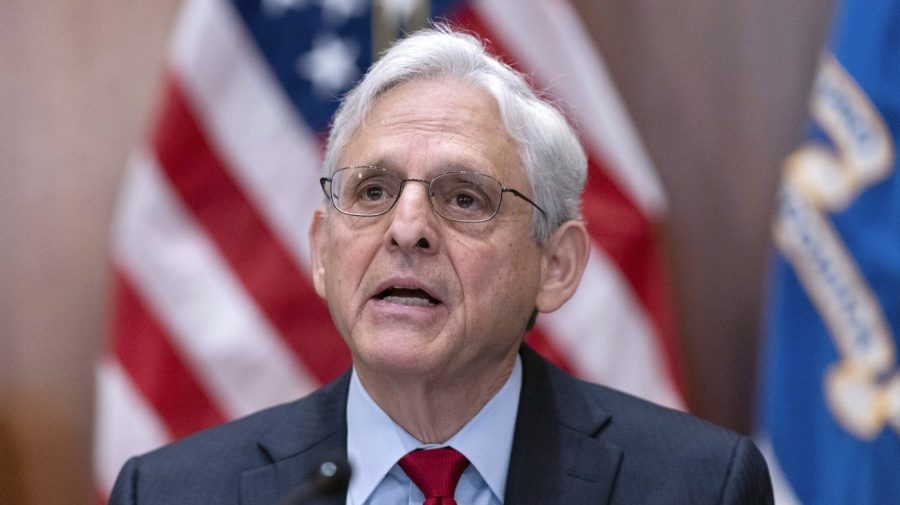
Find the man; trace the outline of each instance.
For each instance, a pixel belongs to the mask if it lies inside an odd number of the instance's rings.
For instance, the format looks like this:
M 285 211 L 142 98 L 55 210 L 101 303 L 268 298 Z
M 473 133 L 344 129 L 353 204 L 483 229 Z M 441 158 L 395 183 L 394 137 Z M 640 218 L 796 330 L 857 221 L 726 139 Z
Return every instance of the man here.
M 366 504 L 506 504 L 772 503 L 766 465 L 750 440 L 686 415 L 567 376 L 523 346 L 523 337 L 538 313 L 556 310 L 570 298 L 583 274 L 590 242 L 578 212 L 586 171 L 585 155 L 569 125 L 557 110 L 534 95 L 520 75 L 486 54 L 476 39 L 441 28 L 417 33 L 393 46 L 340 105 L 329 140 L 322 183 L 328 202 L 316 212 L 310 230 L 314 283 L 353 355 L 353 370 L 310 396 L 206 431 L 127 463 L 110 499 L 113 504 L 237 503 L 252 504 L 284 503 L 324 460 L 347 457 L 354 471 L 348 487 L 331 496 L 308 496 L 295 502 Z

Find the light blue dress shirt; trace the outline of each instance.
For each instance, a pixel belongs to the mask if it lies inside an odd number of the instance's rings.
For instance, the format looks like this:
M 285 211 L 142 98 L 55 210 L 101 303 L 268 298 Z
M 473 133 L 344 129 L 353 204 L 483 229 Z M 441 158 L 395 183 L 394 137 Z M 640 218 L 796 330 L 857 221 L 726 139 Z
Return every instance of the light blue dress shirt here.
M 415 449 L 450 446 L 462 453 L 471 463 L 461 477 L 456 489 L 455 498 L 459 505 L 501 505 L 503 501 L 522 380 L 522 360 L 517 356 L 513 370 L 508 380 L 477 414 L 444 444 L 423 444 L 395 423 L 374 401 L 362 385 L 354 370 L 352 374 L 347 403 L 348 456 L 353 472 L 346 500 L 347 505 L 422 505 L 425 497 L 396 463 L 405 454 Z

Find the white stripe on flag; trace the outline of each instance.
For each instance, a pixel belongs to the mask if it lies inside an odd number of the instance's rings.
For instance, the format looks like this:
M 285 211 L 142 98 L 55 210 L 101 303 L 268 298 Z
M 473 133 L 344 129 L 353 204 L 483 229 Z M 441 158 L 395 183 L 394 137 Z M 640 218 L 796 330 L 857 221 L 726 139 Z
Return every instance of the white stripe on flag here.
M 666 200 L 662 185 L 607 71 L 601 55 L 594 48 L 578 16 L 568 1 L 558 0 L 524 0 L 516 3 L 515 9 L 503 0 L 478 0 L 472 4 L 516 60 L 535 73 L 540 86 L 546 86 L 553 96 L 563 103 L 567 113 L 576 124 L 592 150 L 601 154 L 612 176 L 648 216 L 656 216 L 665 210 Z
M 608 260 L 603 252 L 594 246 L 579 288 L 571 299 L 556 312 L 542 315 L 538 320 L 540 325 L 547 328 L 547 336 L 570 362 L 579 377 L 613 387 L 672 408 L 684 409 L 683 402 L 667 372 L 668 367 L 652 326 L 638 301 L 634 297 L 620 273 Z
M 241 185 L 245 193 L 298 263 L 307 271 L 310 263 L 307 228 L 313 212 L 324 201 L 318 180 L 322 156 L 320 143 L 314 133 L 301 121 L 238 19 L 228 3 L 211 0 L 192 0 L 186 9 L 175 32 L 170 61 L 196 111 L 197 121 L 202 124 L 224 165 Z
M 96 368 L 96 392 L 94 452 L 94 463 L 100 492 L 108 494 L 111 490 L 120 469 L 129 458 L 156 448 L 168 442 L 171 438 L 162 421 L 156 415 L 151 406 L 144 402 L 143 396 L 137 391 L 118 362 L 113 357 L 106 357 L 101 359 Z
M 206 235 L 201 231 L 163 178 L 155 160 L 146 152 L 139 152 L 131 159 L 128 175 L 123 187 L 118 217 L 114 231 L 113 256 L 170 333 L 173 345 L 180 349 L 215 402 L 230 417 L 238 417 L 270 405 L 294 399 L 316 389 L 317 383 L 303 368 L 247 295 Z

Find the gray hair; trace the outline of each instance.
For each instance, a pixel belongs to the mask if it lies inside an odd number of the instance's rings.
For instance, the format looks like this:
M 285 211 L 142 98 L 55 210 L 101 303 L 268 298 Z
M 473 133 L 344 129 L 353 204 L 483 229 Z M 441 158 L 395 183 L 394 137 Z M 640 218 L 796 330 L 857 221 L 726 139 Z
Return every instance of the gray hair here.
M 544 244 L 555 230 L 565 221 L 580 218 L 580 198 L 587 172 L 586 156 L 577 136 L 560 111 L 552 104 L 534 93 L 522 75 L 486 52 L 483 42 L 473 36 L 455 31 L 445 26 L 421 30 L 395 43 L 368 71 L 364 78 L 344 98 L 334 118 L 325 156 L 324 169 L 329 175 L 338 169 L 339 158 L 354 132 L 359 128 L 375 100 L 389 90 L 401 84 L 418 79 L 449 77 L 483 88 L 494 97 L 498 105 L 501 118 L 508 134 L 519 145 L 519 155 L 530 183 L 534 201 L 546 211 L 546 218 L 535 208 L 532 219 L 532 234 L 537 243 Z

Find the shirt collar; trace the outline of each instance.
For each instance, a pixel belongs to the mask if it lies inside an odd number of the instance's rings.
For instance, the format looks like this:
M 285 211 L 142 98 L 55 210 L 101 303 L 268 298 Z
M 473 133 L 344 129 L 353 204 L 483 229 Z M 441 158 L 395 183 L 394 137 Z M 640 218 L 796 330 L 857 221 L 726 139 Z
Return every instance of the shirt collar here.
M 450 446 L 462 453 L 485 481 L 499 501 L 503 499 L 505 488 L 522 380 L 521 358 L 517 356 L 512 372 L 504 385 L 446 444 L 434 445 L 424 445 L 395 423 L 375 402 L 362 385 L 354 369 L 352 373 L 347 402 L 348 458 L 353 469 L 353 474 L 348 491 L 352 503 L 360 504 L 365 502 L 400 458 L 410 451 L 424 447 Z

